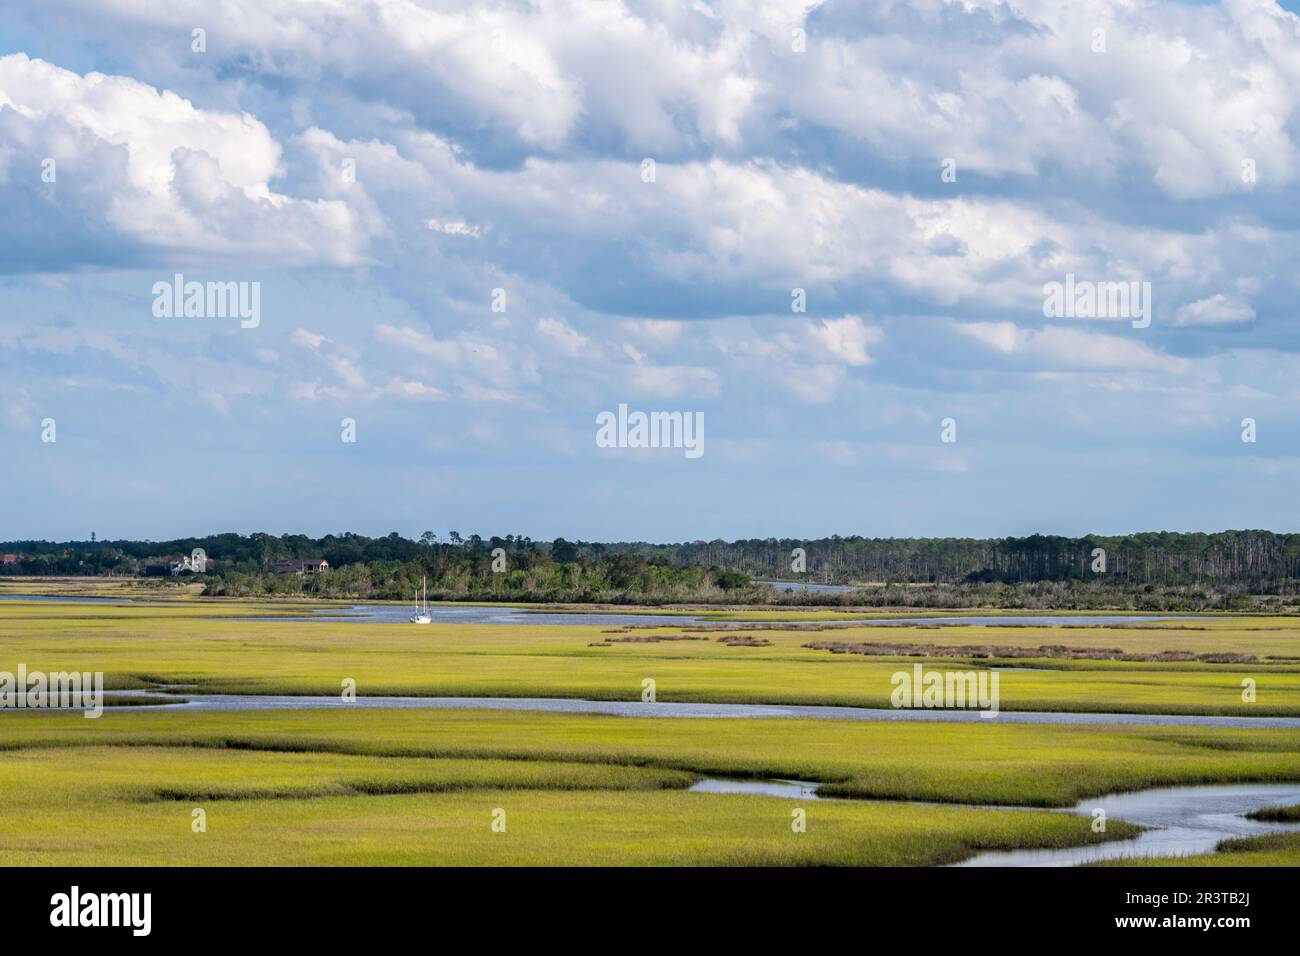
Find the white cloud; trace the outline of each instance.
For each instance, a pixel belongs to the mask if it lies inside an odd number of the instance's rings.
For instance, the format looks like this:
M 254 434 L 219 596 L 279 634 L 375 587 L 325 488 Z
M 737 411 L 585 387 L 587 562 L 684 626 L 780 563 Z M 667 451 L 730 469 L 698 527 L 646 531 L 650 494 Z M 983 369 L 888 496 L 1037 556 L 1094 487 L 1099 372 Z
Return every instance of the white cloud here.
M 883 332 L 878 328 L 866 326 L 858 316 L 845 316 L 834 320 L 825 320 L 811 329 L 810 334 L 828 352 L 838 360 L 850 365 L 867 365 L 873 360 L 866 350 L 884 339 Z
M 435 400 L 445 400 L 448 396 L 444 390 L 418 381 L 406 380 L 395 377 L 382 389 L 383 394 L 393 395 L 404 398 Z
M 281 150 L 264 125 L 249 115 L 199 109 L 182 97 L 127 77 L 88 73 L 85 77 L 21 53 L 0 57 L 0 161 L 0 181 L 5 187 L 12 213 L 67 229 L 67 235 L 54 235 L 63 269 L 76 265 L 79 256 L 91 264 L 118 261 L 129 252 L 168 263 L 195 257 L 256 261 L 258 265 L 349 264 L 361 261 L 366 237 L 357 231 L 352 211 L 343 202 L 295 198 L 273 190 L 269 184 L 278 177 Z M 29 236 L 7 235 L 8 258 L 21 262 L 42 252 L 39 232 Z M 53 160 L 54 182 L 41 179 L 46 159 Z
M 1185 360 L 1165 355 L 1146 345 L 1120 336 L 1085 330 L 1050 325 L 1040 328 L 1023 328 L 1009 322 L 974 322 L 956 324 L 957 331 L 997 352 L 1024 360 L 1041 369 L 1144 369 L 1177 372 L 1187 369 L 1190 363 Z
M 562 321 L 552 318 L 542 318 L 537 321 L 537 331 L 556 348 L 560 354 L 567 356 L 575 356 L 581 353 L 589 344 L 587 337 L 579 333 Z
M 302 328 L 297 328 L 291 335 L 291 340 L 296 344 L 313 349 L 319 349 L 324 343 L 328 341 L 325 337 Z
M 720 392 L 720 378 L 713 369 L 684 366 L 663 366 L 648 364 L 634 364 L 621 370 L 618 376 L 636 397 L 673 398 L 683 397 L 699 399 L 716 398 Z
M 480 227 L 471 225 L 462 220 L 443 221 L 435 218 L 426 220 L 426 225 L 430 230 L 453 236 L 462 236 L 474 238 L 480 238 L 482 234 Z
M 107 62 L 140 78 L 78 74 L 19 57 L 0 61 L 0 175 L 8 214 L 31 227 L 10 235 L 0 268 L 50 273 L 49 285 L 10 308 L 0 332 L 0 377 L 43 409 L 60 382 L 181 397 L 243 418 L 242 395 L 292 396 L 308 402 L 384 403 L 389 421 L 427 435 L 435 418 L 483 429 L 500 449 L 560 446 L 577 410 L 622 394 L 684 406 L 726 395 L 730 448 L 765 462 L 793 460 L 791 434 L 843 464 L 891 461 L 899 473 L 959 471 L 974 462 L 935 442 L 937 414 L 978 408 L 986 421 L 963 436 L 1014 445 L 1024 416 L 1050 430 L 1132 428 L 1134 401 L 1179 427 L 1216 428 L 1238 416 L 1295 406 L 1291 323 L 1280 318 L 1251 329 L 1253 351 L 1229 351 L 1243 337 L 1205 330 L 1278 315 L 1294 300 L 1297 232 L 1281 200 L 1294 181 L 1300 72 L 1296 19 L 1256 0 L 1205 5 L 983 0 L 810 5 L 798 0 L 696 4 L 560 0 L 523 4 L 355 0 L 225 0 L 205 57 L 190 56 L 184 41 L 205 4 L 142 4 L 132 0 L 49 0 Z M 133 273 L 103 292 L 85 265 L 155 269 L 165 256 L 189 265 L 326 266 L 266 280 L 288 328 L 268 322 L 252 336 L 135 321 L 130 297 L 150 284 Z M 1072 272 L 1083 279 L 1149 278 L 1159 307 L 1151 331 L 1042 323 L 1042 285 Z M 791 26 L 809 25 L 809 52 L 789 51 Z M 1108 25 L 1108 53 L 1087 49 L 1094 24 Z M 58 158 L 58 183 L 39 182 L 40 158 Z M 493 288 L 509 289 L 509 312 L 488 311 Z M 793 287 L 808 290 L 808 314 L 789 312 Z M 938 180 L 944 156 L 957 160 L 958 182 Z M 1241 181 L 1242 158 L 1257 162 L 1259 183 Z M 641 181 L 642 157 L 656 158 L 656 182 Z
M 377 338 L 384 342 L 446 364 L 453 364 L 461 360 L 461 348 L 455 341 L 440 340 L 409 327 L 398 327 L 381 323 L 375 327 L 374 333 Z
M 1209 297 L 1201 299 L 1179 308 L 1175 317 L 1175 324 L 1182 326 L 1209 326 L 1238 324 L 1252 321 L 1255 317 L 1255 311 L 1249 304 L 1239 299 L 1219 293 Z
M 1296 16 L 1265 0 L 1233 0 L 1222 4 L 1116 3 L 1111 0 L 974 0 L 918 3 L 904 15 L 895 4 L 824 5 L 797 0 L 693 5 L 566 0 L 528 5 L 447 3 L 432 8 L 415 0 L 222 0 L 221 38 L 198 63 L 174 37 L 187 35 L 197 12 L 193 4 L 142 4 L 135 0 L 47 0 L 47 5 L 67 9 L 155 69 L 168 58 L 175 73 L 253 63 L 260 74 L 283 82 L 342 86 L 430 128 L 437 126 L 509 140 L 532 151 L 557 154 L 580 143 L 626 159 L 638 154 L 673 161 L 704 154 L 755 155 L 787 131 L 797 140 L 829 131 L 898 168 L 937 168 L 941 157 L 956 158 L 960 175 L 1035 178 L 1059 171 L 1094 185 L 1127 183 L 1133 173 L 1170 197 L 1189 198 L 1245 192 L 1241 160 L 1256 160 L 1262 188 L 1278 189 L 1295 180 L 1298 154 L 1294 133 L 1300 85 Z M 791 51 L 791 30 L 807 28 L 807 52 Z M 1093 29 L 1106 27 L 1106 52 L 1092 49 Z

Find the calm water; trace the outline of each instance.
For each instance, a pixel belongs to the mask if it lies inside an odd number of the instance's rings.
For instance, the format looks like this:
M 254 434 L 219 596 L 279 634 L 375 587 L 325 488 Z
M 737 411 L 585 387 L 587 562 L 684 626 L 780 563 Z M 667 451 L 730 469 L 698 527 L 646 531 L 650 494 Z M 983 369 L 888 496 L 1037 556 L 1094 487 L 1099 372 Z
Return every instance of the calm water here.
M 708 622 L 697 615 L 673 613 L 657 615 L 602 612 L 557 612 L 497 605 L 434 605 L 429 608 L 434 623 L 489 624 L 535 624 L 616 626 L 621 625 L 653 625 L 674 626 L 682 624 Z M 1179 620 L 1186 618 L 1170 616 L 1116 615 L 1111 616 L 1053 615 L 1014 616 L 980 615 L 950 616 L 861 619 L 846 617 L 819 623 L 858 624 L 868 626 L 888 626 L 921 624 L 949 626 L 998 625 L 1005 626 L 1057 626 L 1066 625 L 1089 626 Z M 409 606 L 377 605 L 354 605 L 345 611 L 321 609 L 308 616 L 275 618 L 282 620 L 344 622 L 348 621 L 407 624 L 412 610 Z
M 1070 866 L 1110 859 L 1183 856 L 1212 853 L 1220 841 L 1231 838 L 1261 836 L 1271 833 L 1300 831 L 1300 823 L 1267 823 L 1248 820 L 1244 814 L 1266 807 L 1300 804 L 1300 784 L 1273 785 L 1226 785 L 1161 788 L 1084 800 L 1071 809 L 1053 811 L 1079 814 L 1091 818 L 1098 807 L 1106 812 L 1106 820 L 1120 820 L 1152 828 L 1132 839 L 1076 848 L 1015 851 L 992 851 L 979 854 L 955 866 L 972 867 Z M 819 799 L 815 781 L 709 779 L 701 780 L 689 789 L 693 792 L 759 795 L 801 801 Z M 907 801 L 911 805 L 946 808 L 953 804 Z M 1014 808 L 996 808 L 1014 812 L 1029 812 Z
M 1300 717 L 1255 717 L 1001 711 L 996 718 L 981 718 L 979 710 L 935 709 L 882 709 L 812 705 L 785 705 L 666 702 L 646 703 L 639 700 L 594 700 L 562 698 L 361 696 L 350 702 L 332 696 L 189 694 L 180 688 L 176 703 L 123 707 L 118 712 L 157 711 L 227 711 L 354 708 L 479 709 L 591 714 L 629 717 L 823 719 L 1039 724 L 1086 724 L 1300 729 Z M 105 692 L 107 704 L 117 695 L 157 695 L 157 691 Z
M 556 612 L 500 605 L 431 605 L 429 611 L 434 623 L 489 624 L 530 624 L 611 626 L 696 623 L 701 619 L 694 615 L 676 613 L 661 615 L 606 612 L 602 613 Z M 312 609 L 309 614 L 229 617 L 228 620 L 251 621 L 267 620 L 286 621 L 393 623 L 408 624 L 413 608 L 408 605 L 352 605 L 345 608 Z M 71 603 L 76 604 L 145 604 L 166 606 L 166 602 L 111 597 L 2 594 L 0 600 Z M 210 607 L 219 608 L 222 604 L 214 603 Z
M 491 624 L 582 624 L 604 626 L 633 625 L 673 625 L 708 622 L 696 615 L 672 613 L 658 615 L 600 612 L 556 612 L 496 605 L 437 605 L 429 607 L 434 623 Z M 846 616 L 819 623 L 858 624 L 868 626 L 889 626 L 922 624 L 948 626 L 996 625 L 1004 626 L 1056 626 L 1067 625 L 1088 626 L 1180 620 L 1188 618 L 1171 616 L 1124 615 L 1042 615 L 1022 616 L 972 615 L 958 616 L 948 615 L 932 617 L 905 617 L 861 619 Z M 412 610 L 409 606 L 378 605 L 355 605 L 344 611 L 323 608 L 309 616 L 275 618 L 279 620 L 378 622 L 407 624 Z
M 434 623 L 508 625 L 579 625 L 610 626 L 696 623 L 700 620 L 697 616 L 680 614 L 660 615 L 600 612 L 554 612 L 500 605 L 431 605 L 428 611 Z M 286 618 L 281 616 L 275 620 L 384 623 L 408 624 L 413 610 L 412 606 L 378 605 L 353 605 L 345 611 L 334 609 L 321 609 L 308 616 Z
M 761 585 L 766 585 L 783 592 L 798 591 L 804 591 L 812 593 L 846 593 L 855 589 L 850 586 L 842 585 L 758 580 L 753 583 Z
M 1243 814 L 1266 807 L 1300 803 L 1300 785 L 1236 785 L 1163 788 L 1089 799 L 1066 811 L 1091 816 L 1098 807 L 1105 811 L 1107 820 L 1117 819 L 1154 828 L 1133 839 L 1070 849 L 984 852 L 957 866 L 1072 866 L 1100 860 L 1145 857 L 1167 857 L 1211 853 L 1221 840 L 1237 837 L 1254 837 L 1272 833 L 1300 831 L 1298 823 L 1267 823 L 1248 820 Z
M 501 605 L 431 605 L 429 610 L 434 623 L 623 626 L 670 626 L 707 622 L 697 615 L 680 613 L 650 614 L 603 612 L 558 612 Z M 986 625 L 1011 626 L 1091 626 L 1195 619 L 1206 615 L 1041 615 L 961 615 L 917 616 L 863 619 L 844 617 L 821 622 L 885 627 L 904 625 L 965 626 Z M 356 604 L 345 608 L 322 608 L 303 615 L 229 618 L 242 621 L 273 620 L 282 621 L 348 622 L 409 624 L 412 607 L 407 605 Z M 0 600 L 114 604 L 146 603 L 138 600 L 108 597 L 76 597 L 8 594 L 0 596 Z M 789 588 L 832 589 L 848 590 L 845 586 L 789 584 Z
M 1300 830 L 1300 824 L 1265 823 L 1246 819 L 1244 814 L 1262 807 L 1300 803 L 1300 785 L 1234 785 L 1166 788 L 1085 800 L 1067 811 L 1090 816 L 1099 807 L 1111 818 L 1153 828 L 1131 840 L 1068 849 L 984 852 L 958 866 L 1071 866 L 1104 859 L 1208 854 L 1224 839 Z M 362 697 L 348 703 L 337 697 L 192 694 L 170 703 L 120 708 L 113 713 L 153 711 L 242 711 L 311 708 L 460 708 L 596 714 L 639 717 L 812 718 L 956 722 L 981 720 L 977 711 L 850 708 L 845 707 L 576 700 L 543 698 L 488 698 Z M 582 624 L 602 626 L 693 623 L 697 616 L 551 612 L 491 605 L 432 606 L 435 622 L 478 624 Z M 1300 718 L 1003 712 L 995 720 L 1008 723 L 1110 724 L 1300 728 Z M 1100 615 L 1036 615 L 1030 616 L 970 615 L 842 621 L 877 626 L 904 624 L 1039 626 L 1118 624 L 1186 619 L 1192 616 Z M 801 800 L 817 800 L 817 782 L 784 780 L 737 780 L 710 778 L 694 784 L 692 792 L 749 794 Z M 411 608 L 391 605 L 354 605 L 344 612 L 324 609 L 309 616 L 274 620 L 407 622 Z M 0 595 L 0 600 L 124 604 L 130 599 L 44 595 Z M 781 589 L 850 590 L 842 585 L 789 585 Z M 109 692 L 113 696 L 157 693 L 143 692 Z

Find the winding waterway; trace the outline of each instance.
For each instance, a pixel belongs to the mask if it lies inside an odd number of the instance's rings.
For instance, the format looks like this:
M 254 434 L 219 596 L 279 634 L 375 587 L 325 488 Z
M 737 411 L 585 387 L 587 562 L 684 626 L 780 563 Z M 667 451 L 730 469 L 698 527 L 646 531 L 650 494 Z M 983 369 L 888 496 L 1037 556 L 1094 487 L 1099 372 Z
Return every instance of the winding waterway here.
M 434 623 L 508 625 L 673 626 L 709 622 L 696 614 L 669 612 L 659 614 L 601 611 L 554 611 L 541 608 L 490 604 L 433 604 L 428 609 Z M 1205 615 L 1161 615 L 981 614 L 945 614 L 859 618 L 846 616 L 802 622 L 888 627 L 923 625 L 927 626 L 1082 627 L 1152 623 L 1196 619 Z M 243 622 L 290 621 L 329 623 L 386 623 L 408 625 L 412 607 L 398 604 L 355 604 L 344 607 L 311 608 L 309 613 L 288 614 L 275 612 L 229 618 Z M 112 597 L 0 594 L 0 601 L 27 601 L 81 604 L 145 604 L 164 607 L 167 602 Z M 794 620 L 747 621 L 751 624 L 801 623 Z M 809 585 L 810 590 L 835 586 Z M 718 607 L 718 611 L 737 610 L 730 607 Z M 210 607 L 218 609 L 223 605 L 215 601 Z M 285 604 L 284 609 L 292 612 L 293 604 Z
M 628 717 L 793 719 L 837 719 L 871 721 L 895 721 L 1056 724 L 1088 724 L 1300 729 L 1300 717 L 1248 717 L 1205 715 L 1117 714 L 1106 713 L 1001 711 L 995 719 L 982 718 L 979 710 L 844 707 L 838 706 L 662 702 L 648 703 L 637 700 L 594 700 L 570 698 L 490 697 L 361 696 L 345 701 L 341 696 L 192 694 L 179 687 L 167 687 L 161 692 L 178 694 L 175 701 L 111 708 L 117 712 L 156 711 L 243 711 L 305 709 L 371 709 L 382 708 L 511 710 L 606 715 Z M 115 697 L 142 696 L 157 698 L 160 691 L 105 691 L 105 703 L 111 706 Z
M 958 866 L 1070 866 L 1107 859 L 1193 855 L 1213 852 L 1221 840 L 1300 830 L 1300 824 L 1247 820 L 1246 813 L 1269 806 L 1300 804 L 1300 784 L 1245 784 L 1164 788 L 1093 798 L 1061 811 L 1090 816 L 1103 809 L 1107 819 L 1122 820 L 1150 828 L 1132 839 L 1072 848 L 981 852 Z M 185 687 L 172 687 L 151 691 L 107 692 L 106 703 L 122 697 L 148 697 L 151 702 L 112 708 L 112 713 L 397 708 L 511 710 L 638 717 L 701 718 L 819 719 L 952 722 L 987 722 L 978 711 L 943 709 L 887 709 L 827 706 L 582 700 L 563 698 L 418 697 L 359 697 L 349 702 L 335 696 L 190 694 Z M 438 605 L 430 609 L 435 621 L 446 623 L 497 624 L 675 625 L 700 621 L 693 615 L 550 612 L 500 605 Z M 1300 717 L 1257 717 L 1002 711 L 995 721 L 1024 724 L 1090 724 L 1300 729 Z M 971 615 L 838 621 L 879 626 L 906 624 L 1037 626 L 1090 626 L 1174 620 L 1182 618 L 1138 615 Z M 793 780 L 730 780 L 710 778 L 695 783 L 692 792 L 751 794 L 797 800 L 816 800 L 819 783 Z M 355 605 L 344 611 L 328 609 L 301 617 L 237 618 L 242 621 L 271 620 L 405 622 L 410 609 L 394 605 Z M 118 598 L 0 595 L 0 600 L 130 604 Z
M 1300 804 L 1300 783 L 1189 786 L 1148 790 L 1087 799 L 1066 811 L 1091 816 L 1100 808 L 1109 820 L 1117 819 L 1151 828 L 1131 839 L 1071 848 L 983 852 L 957 866 L 1071 866 L 1103 860 L 1211 854 L 1222 840 L 1239 837 L 1256 837 L 1272 833 L 1300 831 L 1300 823 L 1259 822 L 1245 818 L 1245 814 L 1270 806 Z
M 965 867 L 1073 866 L 1104 860 L 1186 856 L 1213 853 L 1220 842 L 1232 838 L 1261 836 L 1273 833 L 1300 831 L 1300 823 L 1261 822 L 1248 819 L 1245 814 L 1267 807 L 1300 804 L 1300 784 L 1246 784 L 1238 785 L 1203 785 L 1151 789 L 1087 799 L 1070 808 L 1050 811 L 1078 814 L 1093 818 L 1097 810 L 1104 810 L 1106 820 L 1120 820 L 1150 828 L 1133 838 L 1070 848 L 982 852 L 954 866 Z M 746 780 L 707 778 L 690 787 L 691 792 L 760 795 L 804 802 L 818 799 L 819 782 L 789 780 Z M 945 808 L 954 804 L 908 801 L 910 805 Z M 963 805 L 1028 813 L 1021 808 L 998 808 Z

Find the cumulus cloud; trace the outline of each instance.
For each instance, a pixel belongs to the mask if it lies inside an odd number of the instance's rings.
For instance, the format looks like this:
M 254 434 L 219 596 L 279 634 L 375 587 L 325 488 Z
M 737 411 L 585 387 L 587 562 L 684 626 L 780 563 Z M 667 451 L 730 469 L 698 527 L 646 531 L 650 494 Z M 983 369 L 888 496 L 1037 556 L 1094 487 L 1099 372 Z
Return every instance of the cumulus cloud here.
M 857 316 L 846 316 L 839 319 L 823 321 L 810 329 L 810 335 L 833 356 L 848 365 L 866 365 L 872 361 L 867 348 L 883 340 L 883 333 L 880 329 L 867 326 Z
M 658 164 L 656 183 L 642 184 L 636 163 L 535 160 L 509 172 L 483 170 L 441 143 L 423 139 L 406 144 L 414 158 L 425 164 L 432 177 L 452 187 L 459 205 L 477 221 L 496 222 L 494 249 L 522 273 L 558 287 L 581 303 L 602 311 L 623 312 L 638 308 L 642 286 L 627 283 L 628 274 L 659 282 L 655 294 L 680 297 L 681 307 L 721 315 L 747 310 L 769 311 L 798 287 L 824 292 L 871 283 L 883 294 L 913 303 L 1038 308 L 1044 280 L 1077 274 L 1167 276 L 1186 283 L 1215 259 L 1265 247 L 1267 234 L 1229 230 L 1189 233 L 1164 228 L 1121 226 L 1077 205 L 1048 211 L 1029 201 L 975 196 L 929 199 L 841 182 L 816 171 L 769 162 Z M 341 156 L 352 147 L 339 143 L 328 147 Z
M 721 461 L 814 461 L 882 465 L 899 475 L 978 477 L 995 460 L 964 449 L 1014 441 L 1027 415 L 1045 436 L 1085 429 L 1099 448 L 1132 423 L 1135 392 L 1144 400 L 1145 424 L 1211 430 L 1244 414 L 1284 416 L 1293 405 L 1297 230 L 1287 202 L 1297 171 L 1300 20 L 1266 0 L 1200 5 L 1038 0 L 919 0 L 906 4 L 720 0 L 716 3 L 255 0 L 144 5 L 133 0 L 46 0 L 40 11 L 112 71 L 80 73 L 21 55 L 0 58 L 0 187 L 15 228 L 0 243 L 6 312 L 0 319 L 0 373 L 9 388 L 0 426 L 28 425 L 57 387 L 123 402 L 140 393 L 160 408 L 212 409 L 233 425 L 294 412 L 316 422 L 323 404 L 370 405 L 395 428 L 479 435 L 476 451 L 542 457 L 589 447 L 588 409 L 627 399 L 707 407 Z M 266 271 L 267 306 L 284 319 L 253 330 L 142 322 L 136 301 L 161 269 L 198 273 L 225 267 Z M 1071 273 L 1081 280 L 1152 282 L 1155 322 L 1142 333 L 1123 323 L 1043 323 L 1042 287 Z M 961 418 L 964 450 L 935 446 L 938 415 Z M 186 39 L 195 24 L 208 27 L 208 53 L 192 55 Z M 508 311 L 492 308 L 495 289 L 508 292 Z M 807 312 L 791 311 L 794 289 L 806 296 Z M 46 157 L 58 168 L 54 182 L 40 178 Z
M 711 153 L 797 155 L 802 139 L 825 132 L 892 165 L 937 169 L 940 158 L 955 158 L 960 174 L 1022 178 L 1062 172 L 1079 182 L 1120 186 L 1133 177 L 1169 197 L 1192 198 L 1243 192 L 1242 160 L 1253 159 L 1262 185 L 1275 190 L 1294 180 L 1299 68 L 1294 52 L 1300 21 L 1269 0 L 1232 0 L 1221 5 L 1118 4 L 1105 0 L 1063 4 L 1049 0 L 823 4 L 792 0 L 690 6 L 569 0 L 543 4 L 430 4 L 407 0 L 314 0 L 225 0 L 219 40 L 197 64 L 183 45 L 161 41 L 189 33 L 195 12 L 181 4 L 142 5 L 132 0 L 48 0 L 50 4 L 121 38 L 123 47 L 142 32 L 159 38 L 151 57 L 170 56 L 176 69 L 247 67 L 286 83 L 329 83 L 406 112 L 424 127 L 477 139 L 480 147 L 556 153 L 575 146 L 630 160 L 638 153 L 678 161 Z M 796 51 L 793 30 L 805 31 L 805 48 Z M 830 157 L 849 163 L 849 150 Z
M 1175 372 L 1188 368 L 1189 363 L 1185 360 L 1163 354 L 1147 345 L 1115 335 L 1074 328 L 1049 325 L 1042 328 L 1024 328 L 1009 322 L 974 322 L 955 325 L 958 332 L 998 353 L 1032 363 L 1035 368 L 1049 370 L 1072 369 L 1145 369 Z
M 127 77 L 90 73 L 83 76 L 21 53 L 0 57 L 0 176 L 9 212 L 31 228 L 7 231 L 0 248 L 11 272 L 87 265 L 229 260 L 286 265 L 318 264 L 347 265 L 359 261 L 366 238 L 357 232 L 352 212 L 344 203 L 291 197 L 270 188 L 278 173 L 281 150 L 264 125 L 249 115 L 199 109 L 182 97 Z
M 1252 321 L 1255 317 L 1255 311 L 1249 304 L 1237 298 L 1218 293 L 1212 296 L 1195 301 L 1179 308 L 1176 314 L 1175 323 L 1182 326 L 1209 326 L 1238 324 Z

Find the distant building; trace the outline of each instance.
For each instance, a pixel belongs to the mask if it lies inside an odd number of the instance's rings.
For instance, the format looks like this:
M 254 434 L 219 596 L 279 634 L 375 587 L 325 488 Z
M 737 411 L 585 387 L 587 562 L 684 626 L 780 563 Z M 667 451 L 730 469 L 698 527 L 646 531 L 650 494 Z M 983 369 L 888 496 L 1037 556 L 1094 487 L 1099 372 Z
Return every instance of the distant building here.
M 329 570 L 329 563 L 322 559 L 311 559 L 307 560 L 288 560 L 276 562 L 274 570 L 278 573 L 307 574 L 323 573 Z
M 7 554 L 0 555 L 0 564 L 7 565 L 11 565 L 16 564 L 19 560 L 19 556 L 15 554 Z

